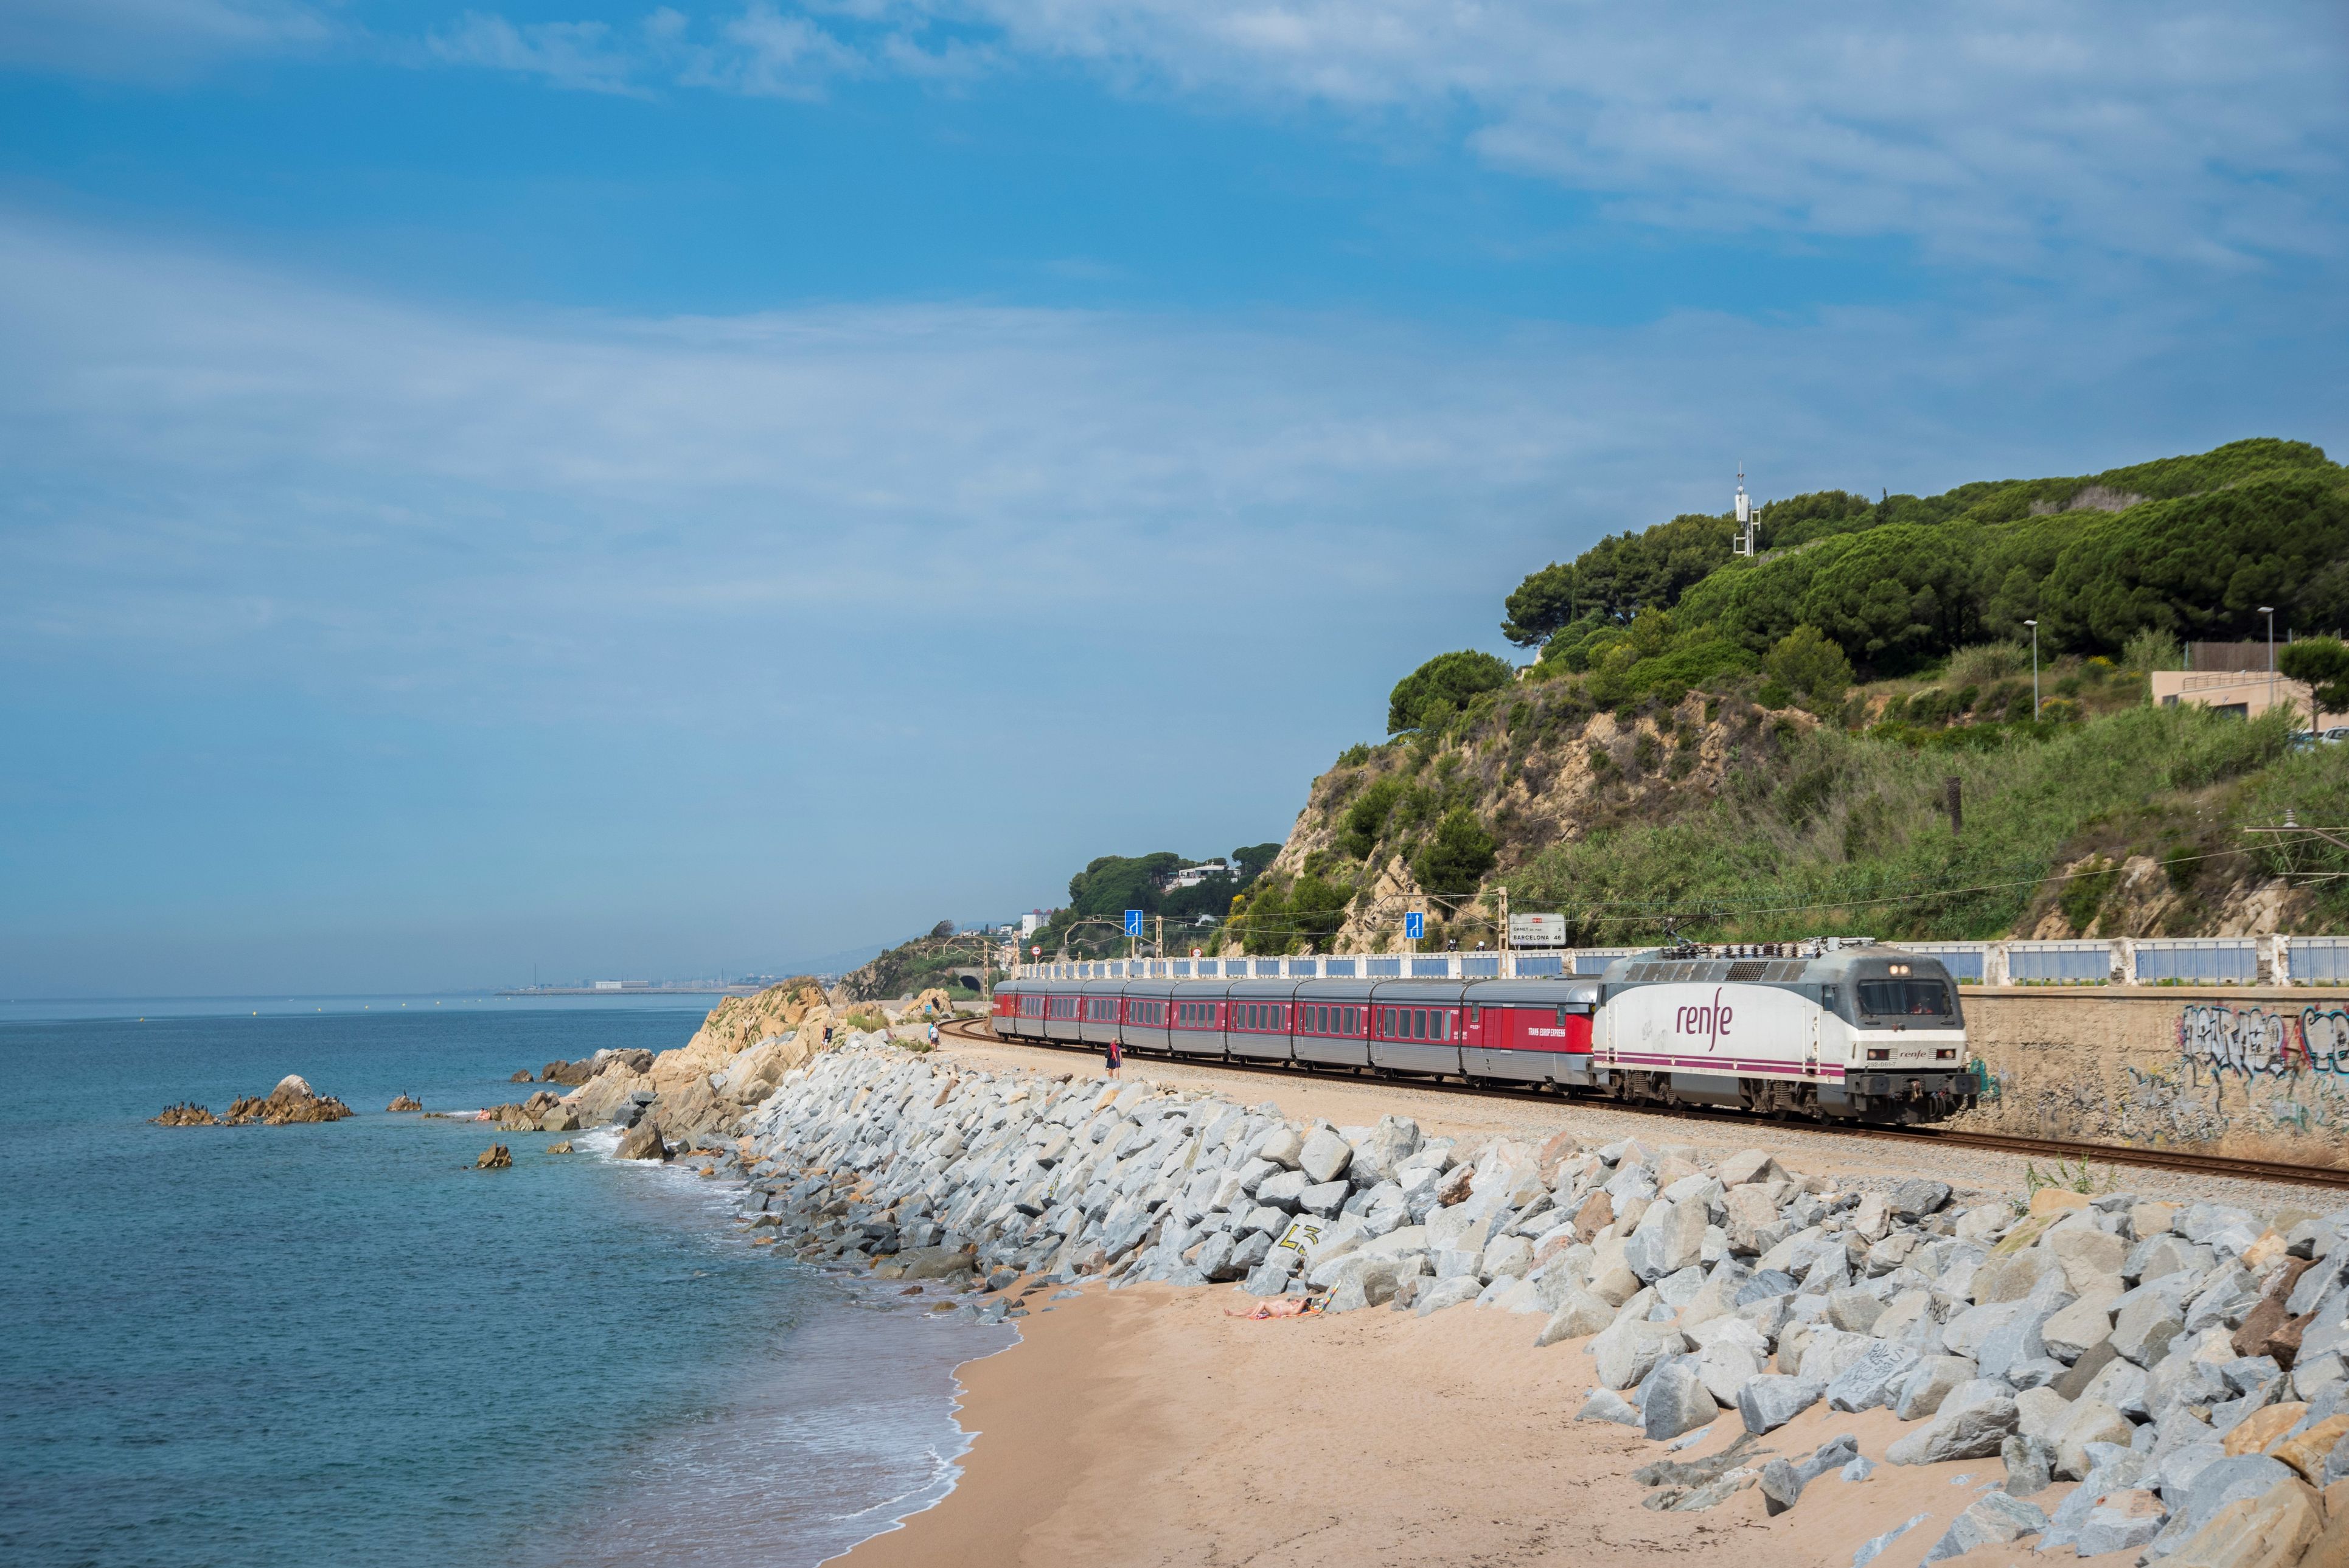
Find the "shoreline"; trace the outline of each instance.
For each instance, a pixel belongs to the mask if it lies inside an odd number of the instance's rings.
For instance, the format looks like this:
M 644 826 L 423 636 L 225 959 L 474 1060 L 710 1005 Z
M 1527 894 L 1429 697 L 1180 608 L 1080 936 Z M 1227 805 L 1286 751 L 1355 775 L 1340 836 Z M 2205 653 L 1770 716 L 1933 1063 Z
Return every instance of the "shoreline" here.
M 1383 1312 L 1347 1317 L 1253 1321 L 1222 1315 L 1230 1298 L 1148 1284 L 1113 1292 L 1095 1286 L 1024 1326 L 1020 1343 L 957 1370 L 968 1390 L 957 1415 L 971 1440 L 947 1495 L 831 1562 L 850 1568 L 1037 1568 L 1071 1563 L 1319 1563 L 1330 1553 L 1432 1564 L 1537 1563 L 1567 1555 L 1593 1568 L 1625 1568 L 1670 1551 L 1697 1564 L 1747 1563 L 1845 1568 L 1860 1544 L 1922 1514 L 1878 1561 L 1880 1568 L 1909 1568 L 1979 1492 L 2004 1473 L 1996 1460 L 1875 1469 L 1861 1481 L 1825 1477 L 1795 1512 L 1768 1519 L 1761 1492 L 1749 1488 L 1696 1521 L 1640 1506 L 1651 1491 L 1631 1476 L 1661 1451 L 1629 1429 L 1573 1419 L 1587 1369 L 1534 1350 L 1523 1320 L 1487 1313 L 1456 1324 Z M 1749 1449 L 1797 1458 L 1846 1433 L 1878 1454 L 1901 1426 L 1887 1410 L 1845 1415 L 1818 1406 Z M 1732 1411 L 1672 1459 L 1699 1460 L 1727 1449 L 1744 1430 Z M 2068 1486 L 2038 1499 L 2052 1511 Z
M 1443 1564 L 1585 1561 L 1602 1568 L 1665 1552 L 1826 1568 L 1908 1568 L 2044 1551 L 2117 1563 L 2189 1547 L 2199 1568 L 2235 1568 L 2212 1542 L 2247 1529 L 2283 1532 L 2292 1549 L 2260 1568 L 2288 1568 L 2310 1543 L 2349 1559 L 2349 1213 L 2133 1193 L 1960 1187 L 1914 1171 L 1804 1174 L 1769 1151 L 1594 1138 L 1568 1125 L 1434 1132 L 1392 1110 L 1354 1127 L 1197 1083 L 1081 1078 L 857 1041 L 790 1068 L 743 1115 L 731 1147 L 694 1152 L 745 1174 L 740 1225 L 819 1272 L 856 1274 L 967 1322 L 1020 1325 L 1018 1344 L 956 1365 L 950 1418 L 967 1440 L 945 1495 L 832 1560 L 854 1564 L 1316 1562 L 1333 1550 Z

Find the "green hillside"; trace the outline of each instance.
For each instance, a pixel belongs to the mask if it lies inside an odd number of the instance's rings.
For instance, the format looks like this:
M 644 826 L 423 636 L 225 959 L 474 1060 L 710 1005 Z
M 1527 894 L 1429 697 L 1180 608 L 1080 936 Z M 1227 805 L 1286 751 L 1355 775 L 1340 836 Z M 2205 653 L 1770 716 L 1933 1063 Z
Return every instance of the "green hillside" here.
M 1382 944 L 1405 906 L 1434 897 L 1441 941 L 1491 937 L 1492 886 L 1506 885 L 1513 908 L 1567 912 L 1584 943 L 1635 942 L 1664 932 L 1760 939 L 1860 928 L 1888 935 L 2188 934 L 2267 920 L 2302 929 L 2349 921 L 2349 882 L 2281 884 L 2284 863 L 2240 831 L 2297 807 L 2303 821 L 2349 811 L 2349 746 L 2293 751 L 2283 716 L 2255 723 L 2149 703 L 2149 673 L 2180 665 L 2182 641 L 2261 637 L 2274 605 L 2278 638 L 2339 633 L 2349 621 L 2349 473 L 2304 443 L 2254 440 L 2087 476 L 1972 483 L 1934 497 L 1807 494 L 1763 508 L 1760 558 L 1734 557 L 1733 519 L 1684 515 L 1533 573 L 1506 598 L 1505 633 L 1540 654 L 1525 673 L 1480 653 L 1441 654 L 1396 685 L 1385 744 L 1354 748 L 1320 780 L 1274 870 L 1241 901 L 1231 934 L 1255 952 Z M 2302 642 L 2293 666 L 2349 663 L 2336 644 Z M 2034 713 L 2028 620 L 2039 622 L 2041 704 Z M 1953 833 L 1946 808 L 1955 779 L 1964 819 Z

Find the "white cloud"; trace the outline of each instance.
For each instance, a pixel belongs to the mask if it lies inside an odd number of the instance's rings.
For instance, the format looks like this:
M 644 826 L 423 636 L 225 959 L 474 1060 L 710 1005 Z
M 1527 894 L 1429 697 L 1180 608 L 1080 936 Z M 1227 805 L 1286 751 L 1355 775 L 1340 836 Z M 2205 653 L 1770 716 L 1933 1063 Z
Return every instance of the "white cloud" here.
M 1487 159 L 1607 197 L 1622 213 L 1646 222 L 1713 230 L 1907 237 L 1947 256 L 2027 262 L 2051 247 L 2172 259 L 2239 261 L 2264 251 L 2332 252 L 2342 234 L 2328 195 L 2341 181 L 2349 50 L 2337 7 L 2312 3 L 2224 12 L 2180 1 L 2128 7 L 1988 0 L 1939 6 L 1705 4 L 1662 7 L 1409 0 L 973 0 L 1019 46 L 1137 71 L 1178 91 L 1219 90 L 1255 99 L 1441 117 L 1466 109 L 1474 144 Z
M 429 35 L 426 46 L 433 56 L 447 63 L 506 70 L 543 77 L 556 87 L 597 92 L 631 93 L 642 91 L 631 82 L 639 63 L 637 51 L 602 22 L 546 23 L 517 26 L 500 15 L 468 12 L 451 27 Z M 673 26 L 677 13 L 661 10 L 647 19 L 647 37 L 657 39 Z
M 2335 254 L 2344 237 L 2336 202 L 2349 121 L 2349 45 L 2336 7 L 2314 0 L 2224 13 L 2182 0 L 2118 9 L 2089 1 L 1974 0 L 1935 8 L 1707 2 L 1666 8 L 1499 0 L 868 0 L 785 10 L 761 0 L 714 24 L 718 41 L 645 62 L 684 85 L 804 98 L 842 76 L 968 76 L 1040 59 L 1074 60 L 1127 89 L 1238 102 L 1277 112 L 1318 106 L 1413 139 L 1461 134 L 1490 163 L 1594 194 L 1616 215 L 1640 223 L 1726 234 L 1894 238 L 1947 260 L 2044 272 L 2068 253 L 2243 268 L 2272 255 Z
M 1133 594 L 1212 605 L 1196 675 L 1244 680 L 1257 662 L 1234 631 L 1357 640 L 1408 622 L 1410 647 L 1489 636 L 1499 596 L 1521 573 L 1609 531 L 1719 501 L 1731 462 L 1746 457 L 1767 494 L 1832 485 L 1927 489 L 1999 473 L 2082 470 L 2261 432 L 2322 439 L 2345 411 L 2312 346 L 2341 328 L 2338 305 L 2284 300 L 2227 326 L 2261 348 L 2214 356 L 2208 319 L 2181 305 L 2125 314 L 2028 296 L 2002 310 L 1844 311 L 1776 325 L 1688 315 L 1635 329 L 1437 334 L 1340 317 L 1247 323 L 946 305 L 843 307 L 660 321 L 559 315 L 490 321 L 0 214 L 0 461 L 15 480 L 0 509 L 0 659 L 206 662 L 419 703 L 598 702 L 612 686 L 693 693 L 736 637 L 860 625 L 872 608 L 923 603 L 915 643 L 1030 625 L 1059 641 L 1122 635 Z
M 336 30 L 321 9 L 293 0 L 11 0 L 0 8 L 0 63 L 108 77 L 178 77 L 230 57 L 280 54 L 312 49 L 329 42 Z

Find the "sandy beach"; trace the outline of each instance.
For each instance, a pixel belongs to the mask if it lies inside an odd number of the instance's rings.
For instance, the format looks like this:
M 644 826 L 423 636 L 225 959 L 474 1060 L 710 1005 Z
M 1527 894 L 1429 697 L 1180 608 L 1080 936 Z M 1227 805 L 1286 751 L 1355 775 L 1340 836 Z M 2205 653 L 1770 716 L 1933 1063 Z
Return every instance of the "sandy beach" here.
M 1671 1555 L 1682 1563 L 1847 1568 L 1860 1543 L 1917 1514 L 1928 1516 L 1876 1558 L 1876 1568 L 1915 1568 L 1951 1519 L 2005 1472 L 1997 1459 L 1909 1468 L 1880 1464 L 1860 1482 L 1822 1476 L 1790 1513 L 1769 1520 L 1760 1491 L 1750 1489 L 1702 1514 L 1649 1511 L 1631 1471 L 1660 1458 L 1694 1459 L 1727 1448 L 1744 1430 L 1733 1410 L 1676 1456 L 1619 1426 L 1573 1419 L 1591 1383 L 1578 1343 L 1534 1348 L 1538 1319 L 1489 1311 L 1451 1311 L 1425 1318 L 1381 1310 L 1326 1318 L 1251 1321 L 1226 1315 L 1256 1304 L 1240 1292 L 1090 1285 L 1080 1298 L 1054 1302 L 1036 1292 L 1017 1347 L 964 1367 L 963 1427 L 976 1434 L 960 1482 L 944 1502 L 840 1559 L 853 1568 L 1038 1568 L 1071 1564 L 1321 1564 L 1335 1561 L 1492 1565 L 1570 1563 L 1601 1568 Z M 1847 1432 L 1874 1458 L 1905 1428 L 1885 1410 L 1842 1415 L 1818 1405 L 1753 1445 L 1744 1462 L 1804 1455 Z M 2027 1542 L 1944 1560 L 1973 1568 L 2028 1561 Z M 2050 1510 L 2071 1488 L 2058 1483 L 2033 1500 Z M 2134 1551 L 2089 1562 L 2134 1562 Z

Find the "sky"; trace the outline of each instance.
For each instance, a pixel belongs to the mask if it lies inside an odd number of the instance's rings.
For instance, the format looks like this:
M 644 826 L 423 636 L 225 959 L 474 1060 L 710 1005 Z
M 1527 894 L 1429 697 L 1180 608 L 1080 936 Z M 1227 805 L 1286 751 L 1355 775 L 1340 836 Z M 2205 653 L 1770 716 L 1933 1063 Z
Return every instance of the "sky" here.
M 2336 4 L 1536 5 L 1500 0 L 723 0 L 711 6 L 382 0 L 10 0 L 0 38 L 0 997 L 423 991 L 561 978 L 762 972 L 1062 900 L 1070 874 L 1101 853 L 1214 854 L 1285 835 L 1316 772 L 1382 728 L 1387 688 L 1434 652 L 1505 645 L 1500 602 L 1524 574 L 1611 532 L 1727 504 L 1739 462 L 1758 496 L 2088 471 L 2263 434 L 2349 447 L 2349 14 Z

